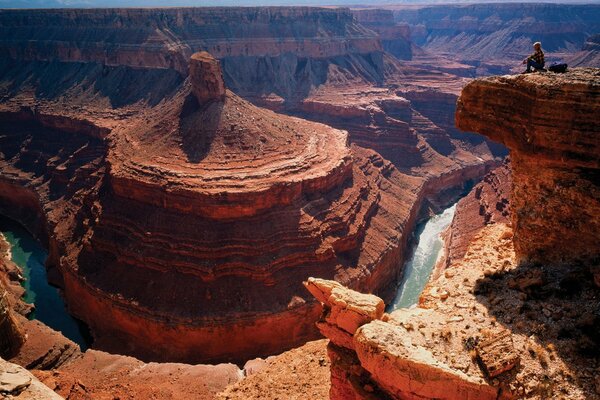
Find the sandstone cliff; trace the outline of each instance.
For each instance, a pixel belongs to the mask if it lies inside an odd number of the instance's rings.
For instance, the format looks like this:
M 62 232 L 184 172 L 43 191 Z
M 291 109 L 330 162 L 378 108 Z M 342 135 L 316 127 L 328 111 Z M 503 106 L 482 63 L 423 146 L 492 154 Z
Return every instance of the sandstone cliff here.
M 511 163 L 491 173 L 458 203 L 456 215 L 446 239 L 447 259 L 431 277 L 415 308 L 383 312 L 382 300 L 374 296 L 353 292 L 334 282 L 311 278 L 304 284 L 323 305 L 323 312 L 316 325 L 330 340 L 331 375 L 331 399 L 415 398 L 472 399 L 541 399 L 545 398 L 596 399 L 600 394 L 597 370 L 600 319 L 598 315 L 597 280 L 598 239 L 596 182 L 593 178 L 598 160 L 596 123 L 598 70 L 582 69 L 566 74 L 487 78 L 474 81 L 464 89 L 459 102 L 457 121 L 459 127 L 482 132 L 507 144 L 511 151 Z M 579 226 L 582 213 L 590 226 Z M 561 241 L 553 239 L 560 231 Z M 508 192 L 512 174 L 512 192 Z M 508 218 L 512 213 L 512 228 Z
M 597 178 L 600 165 L 598 136 L 599 132 L 598 117 L 600 113 L 600 71 L 596 69 L 576 69 L 566 74 L 525 75 L 477 80 L 466 86 L 459 100 L 457 111 L 457 126 L 466 130 L 479 132 L 510 147 L 513 182 L 513 222 L 515 233 L 515 246 L 519 260 L 540 263 L 571 263 L 576 260 L 595 261 L 600 255 L 598 244 L 600 237 L 600 191 Z

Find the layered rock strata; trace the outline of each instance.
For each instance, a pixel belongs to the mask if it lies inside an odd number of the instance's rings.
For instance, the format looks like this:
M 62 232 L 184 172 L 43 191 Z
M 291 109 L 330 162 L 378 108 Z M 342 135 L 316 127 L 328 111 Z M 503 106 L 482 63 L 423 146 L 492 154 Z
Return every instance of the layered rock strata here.
M 453 184 L 437 186 L 439 190 L 459 185 L 470 178 L 460 179 L 461 174 L 480 177 L 484 175 L 479 172 L 496 164 L 496 155 L 502 155 L 504 151 L 492 151 L 481 137 L 472 139 L 472 135 L 461 133 L 454 134 L 454 129 L 450 130 L 448 121 L 453 114 L 457 95 L 453 94 L 444 95 L 438 90 L 427 90 L 404 87 L 398 90 L 361 86 L 332 88 L 325 86 L 316 90 L 295 109 L 294 114 L 348 131 L 350 141 L 363 147 L 372 148 L 389 160 L 401 171 L 412 175 L 423 176 L 434 186 L 436 180 L 442 181 L 453 175 L 457 181 Z M 429 93 L 429 100 L 425 101 L 427 95 L 422 92 Z
M 183 77 L 187 75 L 189 57 L 196 51 L 207 51 L 222 61 L 225 78 L 229 87 L 239 95 L 252 96 L 275 94 L 288 100 L 305 96 L 312 88 L 325 82 L 330 69 L 336 69 L 370 82 L 383 81 L 382 48 L 377 34 L 357 23 L 348 9 L 297 7 L 199 7 L 194 8 L 142 9 L 52 10 L 3 10 L 0 16 L 0 53 L 4 54 L 5 61 L 12 59 L 28 65 L 51 62 L 90 63 L 98 66 L 177 70 Z
M 439 57 L 445 57 L 474 67 L 477 76 L 515 72 L 520 68 L 519 61 L 531 53 L 532 42 L 541 41 L 549 62 L 564 61 L 565 57 L 579 52 L 589 34 L 597 33 L 599 29 L 600 7 L 596 4 L 507 4 L 472 4 L 408 5 L 390 6 L 397 22 L 408 24 L 412 33 L 412 40 L 428 52 Z M 582 64 L 586 66 L 597 66 L 593 64 Z
M 595 34 L 588 37 L 582 47 L 580 51 L 573 54 L 568 54 L 567 59 L 568 65 L 573 66 L 571 67 L 579 66 L 600 67 L 600 34 Z
M 424 199 L 480 176 L 495 162 L 489 149 L 451 138 L 390 88 L 349 109 L 352 116 L 336 115 L 339 103 L 324 98 L 309 105 L 314 88 L 336 88 L 339 98 L 350 96 L 342 90 L 358 83 L 370 90 L 398 72 L 398 61 L 383 53 L 379 36 L 355 21 L 348 10 L 301 8 L 214 9 L 1 11 L 2 85 L 2 144 L 0 210 L 23 223 L 49 247 L 49 278 L 64 289 L 71 312 L 89 323 L 100 347 L 154 359 L 166 358 L 190 361 L 245 358 L 280 351 L 318 334 L 309 323 L 296 323 L 317 316 L 317 304 L 305 298 L 300 282 L 312 273 L 336 279 L 358 289 L 376 292 L 386 299 L 392 296 L 407 238 Z M 384 158 L 372 151 L 346 145 L 346 136 L 338 130 L 261 110 L 223 89 L 215 60 L 188 62 L 195 50 L 210 50 L 220 59 L 224 82 L 247 98 L 281 99 L 290 110 L 306 108 L 313 117 L 350 131 L 350 140 L 387 152 Z M 443 85 L 460 82 L 445 73 Z M 324 117 L 318 115 L 324 104 L 331 104 Z M 416 132 L 407 125 L 407 120 L 418 122 Z M 227 354 L 218 353 L 229 342 Z M 255 342 L 241 339 L 247 333 Z M 204 63 L 212 73 L 204 75 Z
M 362 25 L 374 31 L 379 35 L 383 49 L 397 58 L 401 60 L 408 60 L 412 59 L 412 45 L 410 29 L 408 24 L 396 23 L 392 10 L 376 9 L 357 9 L 352 11 L 358 22 Z
M 425 398 L 448 399 L 498 399 L 500 392 L 479 377 L 466 374 L 449 366 L 425 346 L 425 338 L 415 335 L 412 325 L 415 319 L 438 321 L 442 317 L 426 310 L 403 310 L 383 315 L 384 304 L 381 299 L 373 295 L 362 294 L 348 289 L 333 281 L 311 278 L 305 284 L 307 288 L 323 305 L 323 315 L 317 325 L 323 334 L 331 340 L 328 349 L 331 361 L 332 386 L 330 392 L 330 399 L 412 399 Z
M 479 132 L 506 145 L 511 151 L 511 164 L 513 180 L 513 222 L 517 255 L 521 261 L 539 263 L 571 263 L 575 261 L 596 261 L 600 255 L 600 188 L 598 179 L 600 159 L 598 116 L 600 112 L 600 69 L 575 69 L 565 74 L 542 74 L 498 77 L 476 80 L 465 87 L 459 100 L 456 117 L 457 125 L 461 129 Z
M 2 199 L 3 211 L 26 224 L 33 232 L 37 226 L 46 227 L 50 250 L 49 265 L 58 267 L 52 278 L 63 288 L 70 311 L 90 325 L 98 347 L 150 359 L 198 361 L 227 359 L 241 361 L 254 356 L 277 352 L 318 335 L 310 322 L 319 313 L 315 302 L 305 298 L 301 282 L 312 274 L 326 276 L 364 290 L 392 296 L 408 231 L 414 224 L 423 194 L 423 180 L 402 175 L 375 152 L 347 145 L 346 133 L 325 126 L 257 108 L 228 91 L 220 98 L 221 79 L 216 61 L 207 59 L 208 69 L 194 74 L 171 96 L 154 107 L 126 117 L 124 108 L 97 115 L 93 110 L 82 113 L 89 119 L 77 123 L 67 117 L 53 117 L 45 102 L 32 111 L 13 111 L 14 103 L 5 104 L 3 183 L 8 189 Z M 9 193 L 20 193 L 25 200 L 16 208 Z M 89 125 L 89 133 L 78 131 Z

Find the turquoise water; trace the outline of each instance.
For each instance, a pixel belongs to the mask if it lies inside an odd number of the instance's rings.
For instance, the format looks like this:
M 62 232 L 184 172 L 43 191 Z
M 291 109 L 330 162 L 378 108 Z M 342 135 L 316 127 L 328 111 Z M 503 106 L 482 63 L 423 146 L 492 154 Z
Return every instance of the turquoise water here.
M 399 308 L 406 308 L 415 305 L 427 282 L 434 267 L 442 254 L 444 244 L 441 235 L 444 230 L 450 225 L 454 216 L 456 204 L 444 210 L 441 214 L 434 216 L 417 228 L 416 234 L 418 242 L 412 256 L 404 266 L 403 278 L 398 290 L 396 297 L 388 308 L 390 312 Z
M 35 238 L 19 224 L 0 215 L 0 230 L 11 246 L 12 261 L 21 267 L 25 280 L 23 284 L 26 291 L 24 298 L 26 302 L 35 304 L 35 311 L 30 315 L 30 319 L 37 319 L 52 328 L 63 333 L 63 335 L 75 342 L 84 350 L 89 347 L 90 339 L 87 330 L 83 324 L 68 314 L 65 303 L 57 288 L 49 284 L 47 280 L 46 269 L 44 265 L 47 257 L 47 252 Z

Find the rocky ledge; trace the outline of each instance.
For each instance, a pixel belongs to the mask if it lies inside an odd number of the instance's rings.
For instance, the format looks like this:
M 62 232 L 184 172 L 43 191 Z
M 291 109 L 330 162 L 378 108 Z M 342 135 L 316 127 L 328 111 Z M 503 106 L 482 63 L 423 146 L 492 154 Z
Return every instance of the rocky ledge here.
M 383 313 L 384 304 L 380 298 L 351 291 L 334 282 L 310 278 L 304 285 L 323 305 L 323 312 L 317 326 L 330 340 L 328 351 L 331 361 L 331 399 L 535 399 L 556 398 L 584 400 L 600 398 L 599 370 L 600 324 L 598 288 L 598 179 L 598 92 L 600 71 L 588 69 L 562 75 L 545 74 L 481 79 L 468 84 L 461 95 L 457 119 L 459 127 L 482 132 L 511 148 L 512 191 L 508 193 L 510 174 L 506 165 L 490 174 L 465 198 L 459 202 L 451 233 L 446 236 L 447 258 L 432 275 L 416 307 Z
M 458 128 L 480 133 L 509 147 L 511 154 L 513 181 L 513 222 L 515 234 L 515 249 L 520 260 L 543 263 L 572 262 L 576 260 L 596 262 L 600 254 L 600 156 L 600 125 L 597 120 L 600 113 L 600 69 L 573 69 L 565 74 L 532 74 L 496 77 L 475 80 L 465 87 L 458 102 L 456 120 Z

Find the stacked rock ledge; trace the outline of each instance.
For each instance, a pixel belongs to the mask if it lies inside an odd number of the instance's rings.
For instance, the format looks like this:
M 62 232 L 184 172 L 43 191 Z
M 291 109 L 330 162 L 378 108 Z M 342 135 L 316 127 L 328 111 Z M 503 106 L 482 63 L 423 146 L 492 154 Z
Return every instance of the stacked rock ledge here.
M 336 282 L 310 277 L 304 284 L 309 291 L 322 303 L 323 312 L 317 326 L 323 335 L 330 339 L 328 350 L 331 361 L 332 385 L 330 395 L 331 400 L 352 399 L 419 399 L 430 398 L 452 400 L 464 399 L 495 400 L 499 398 L 499 390 L 477 376 L 468 375 L 447 365 L 436 357 L 426 348 L 413 342 L 412 335 L 403 320 L 417 317 L 427 321 L 435 311 L 423 309 L 400 310 L 391 314 L 385 314 L 383 300 L 371 294 L 364 294 L 347 288 Z
M 522 262 L 571 264 L 579 262 L 597 263 L 600 257 L 600 128 L 598 118 L 600 111 L 600 69 L 580 68 L 561 74 L 549 73 L 494 77 L 474 80 L 463 89 L 457 105 L 456 124 L 460 129 L 480 133 L 510 148 L 513 180 L 513 207 L 514 242 L 517 255 Z

